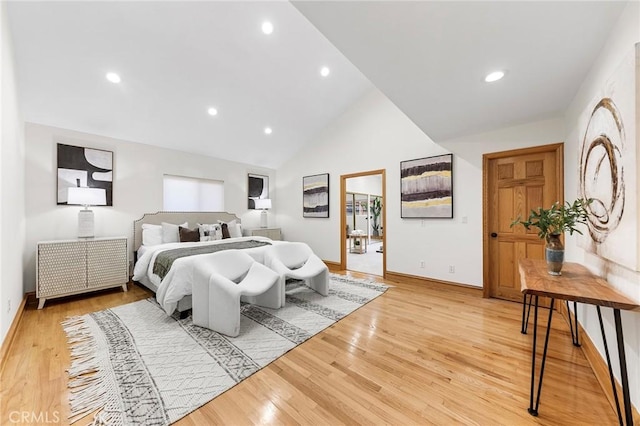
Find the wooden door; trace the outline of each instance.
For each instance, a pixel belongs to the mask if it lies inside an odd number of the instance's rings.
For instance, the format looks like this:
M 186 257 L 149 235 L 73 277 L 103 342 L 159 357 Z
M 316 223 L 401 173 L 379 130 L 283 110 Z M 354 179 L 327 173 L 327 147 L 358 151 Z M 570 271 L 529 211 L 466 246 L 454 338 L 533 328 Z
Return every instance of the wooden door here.
M 547 208 L 557 201 L 563 202 L 563 144 L 553 144 L 544 146 L 490 154 L 486 154 L 483 159 L 484 195 L 484 296 L 522 302 L 518 261 L 522 258 L 544 259 L 544 241 L 537 236 L 537 227 L 527 231 L 522 225 L 511 227 L 511 223 L 519 216 L 526 220 L 530 211 L 541 206 Z

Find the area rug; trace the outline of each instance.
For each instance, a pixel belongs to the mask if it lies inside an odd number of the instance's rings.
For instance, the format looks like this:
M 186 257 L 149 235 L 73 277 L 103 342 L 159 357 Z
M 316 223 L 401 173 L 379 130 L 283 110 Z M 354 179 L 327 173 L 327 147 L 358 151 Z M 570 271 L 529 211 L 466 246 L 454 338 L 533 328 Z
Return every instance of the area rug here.
M 93 424 L 136 425 L 168 425 L 190 413 L 267 365 L 287 352 L 385 292 L 388 287 L 377 283 L 331 274 L 330 295 L 323 297 L 297 281 L 287 282 L 285 307 L 276 310 L 245 304 L 241 308 L 241 330 L 238 337 L 233 338 L 193 325 L 191 318 L 179 319 L 177 315 L 169 317 L 152 298 L 69 319 L 62 323 L 71 349 L 71 364 L 69 376 L 71 423 L 97 410 Z

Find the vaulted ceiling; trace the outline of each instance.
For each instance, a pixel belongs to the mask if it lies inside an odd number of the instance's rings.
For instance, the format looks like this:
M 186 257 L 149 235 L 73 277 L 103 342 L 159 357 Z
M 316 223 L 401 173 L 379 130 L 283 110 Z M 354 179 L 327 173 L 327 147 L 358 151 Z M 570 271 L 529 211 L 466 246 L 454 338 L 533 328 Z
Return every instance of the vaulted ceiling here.
M 562 2 L 466 2 L 340 1 L 178 2 L 9 2 L 8 9 L 17 66 L 19 95 L 24 120 L 274 168 L 298 152 L 353 103 L 376 86 L 430 137 L 439 140 L 553 116 L 562 112 L 570 102 L 625 5 L 616 1 Z M 485 74 L 497 68 L 507 71 L 504 80 L 489 84 L 483 81 Z M 104 79 L 107 72 L 117 72 L 123 81 L 116 85 Z M 266 35 L 260 28 L 266 20 L 273 24 L 274 32 Z M 331 70 L 327 77 L 319 75 L 324 65 Z M 218 110 L 214 117 L 206 113 L 212 106 Z
M 427 134 L 435 141 L 556 116 L 563 113 L 573 98 L 624 7 L 626 2 L 606 1 L 366 1 L 349 2 L 301 1 L 293 3 L 318 29 L 392 101 Z M 504 79 L 489 84 L 484 81 L 486 75 L 497 69 L 505 71 Z

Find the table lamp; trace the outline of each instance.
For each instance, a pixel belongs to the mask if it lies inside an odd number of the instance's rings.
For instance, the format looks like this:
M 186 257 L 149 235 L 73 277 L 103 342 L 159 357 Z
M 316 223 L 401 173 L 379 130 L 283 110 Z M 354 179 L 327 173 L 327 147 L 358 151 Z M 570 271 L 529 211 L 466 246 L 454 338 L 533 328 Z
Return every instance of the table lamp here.
M 68 188 L 67 205 L 81 205 L 85 207 L 78 214 L 78 238 L 90 238 L 94 237 L 94 212 L 87 207 L 94 206 L 106 205 L 106 190 L 101 188 L 76 187 Z
M 261 228 L 267 228 L 268 224 L 267 217 L 267 210 L 272 207 L 271 199 L 265 199 L 255 199 L 255 209 L 261 210 L 260 225 Z

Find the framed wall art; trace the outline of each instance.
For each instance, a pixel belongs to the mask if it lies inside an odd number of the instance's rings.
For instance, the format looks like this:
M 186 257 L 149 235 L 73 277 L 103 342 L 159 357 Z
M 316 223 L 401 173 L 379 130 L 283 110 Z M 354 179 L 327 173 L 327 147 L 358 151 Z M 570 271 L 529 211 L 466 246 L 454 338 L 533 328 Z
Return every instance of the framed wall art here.
M 255 205 L 257 200 L 269 200 L 269 177 L 265 175 L 248 174 L 248 209 L 252 210 L 256 209 L 261 207 Z M 260 202 L 258 201 L 258 205 Z
M 93 193 L 104 192 L 97 197 L 102 199 L 106 206 L 113 206 L 113 152 L 109 151 L 57 143 L 57 205 L 68 205 L 69 188 L 77 187 L 94 189 Z
M 453 190 L 452 183 L 453 175 L 452 164 L 453 154 L 446 154 L 437 156 L 405 161 L 400 162 L 401 182 L 401 218 L 453 218 Z
M 329 218 L 329 173 L 303 177 L 303 217 L 316 218 Z

